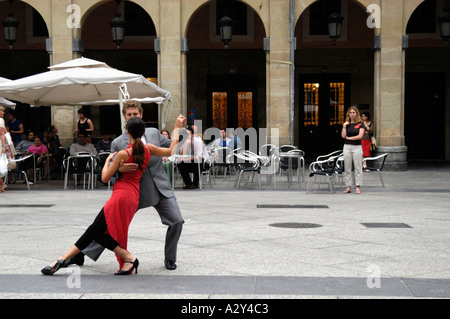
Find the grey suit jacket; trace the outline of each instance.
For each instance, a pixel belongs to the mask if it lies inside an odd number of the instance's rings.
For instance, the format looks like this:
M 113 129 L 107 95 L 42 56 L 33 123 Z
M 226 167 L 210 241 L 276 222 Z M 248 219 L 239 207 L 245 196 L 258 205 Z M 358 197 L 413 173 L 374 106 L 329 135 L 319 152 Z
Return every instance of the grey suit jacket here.
M 169 180 L 162 163 L 162 158 L 157 156 L 152 155 L 149 163 L 141 179 L 140 186 L 140 200 L 138 209 L 157 205 L 160 200 L 160 194 L 167 198 L 174 197 L 174 193 L 172 190 Z M 146 128 L 144 135 L 147 143 L 150 143 L 162 147 L 170 147 L 171 141 L 162 136 L 156 128 Z M 129 139 L 126 132 L 114 139 L 111 145 L 111 151 L 113 152 L 126 149 L 129 145 Z

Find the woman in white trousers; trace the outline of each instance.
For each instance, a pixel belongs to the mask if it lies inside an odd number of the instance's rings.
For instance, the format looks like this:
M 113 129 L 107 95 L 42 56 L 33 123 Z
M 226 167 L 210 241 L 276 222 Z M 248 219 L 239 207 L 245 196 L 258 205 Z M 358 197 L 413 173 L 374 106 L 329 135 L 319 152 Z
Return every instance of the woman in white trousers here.
M 355 177 L 355 193 L 360 195 L 360 187 L 362 184 L 362 157 L 363 153 L 361 144 L 361 140 L 364 134 L 365 127 L 360 116 L 359 110 L 355 106 L 351 106 L 347 111 L 346 120 L 343 126 L 341 134 L 342 138 L 345 140 L 343 149 L 345 172 L 344 174 L 346 186 L 345 194 L 350 193 L 352 184 L 352 167 L 354 167 Z

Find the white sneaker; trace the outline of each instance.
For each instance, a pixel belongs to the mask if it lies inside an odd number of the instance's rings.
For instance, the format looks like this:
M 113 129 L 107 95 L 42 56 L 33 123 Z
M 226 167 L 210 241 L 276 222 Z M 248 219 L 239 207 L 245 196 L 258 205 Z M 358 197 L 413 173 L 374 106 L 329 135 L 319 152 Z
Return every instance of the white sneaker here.
M 28 185 L 34 185 L 34 183 L 30 181 L 29 180 Z

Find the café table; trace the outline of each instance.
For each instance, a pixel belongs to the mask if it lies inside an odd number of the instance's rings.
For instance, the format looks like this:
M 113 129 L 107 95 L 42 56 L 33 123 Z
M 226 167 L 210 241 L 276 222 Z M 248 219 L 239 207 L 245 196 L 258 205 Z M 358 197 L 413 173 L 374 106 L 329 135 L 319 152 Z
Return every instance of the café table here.
M 279 155 L 280 158 L 284 158 L 288 159 L 288 171 L 287 169 L 288 177 L 288 188 L 290 188 L 293 182 L 292 178 L 293 174 L 292 163 L 293 159 L 297 159 L 297 168 L 298 184 L 300 188 L 301 179 L 303 182 L 304 178 L 304 152 L 299 150 L 290 150 L 292 151 L 284 152 L 280 152 Z

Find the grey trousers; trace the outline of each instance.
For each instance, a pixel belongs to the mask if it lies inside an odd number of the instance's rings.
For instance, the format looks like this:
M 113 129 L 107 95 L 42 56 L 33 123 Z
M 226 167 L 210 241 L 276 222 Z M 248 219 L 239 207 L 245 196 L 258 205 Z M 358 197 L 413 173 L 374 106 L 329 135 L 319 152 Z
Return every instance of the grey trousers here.
M 166 233 L 165 246 L 165 258 L 175 262 L 177 255 L 177 246 L 181 234 L 184 221 L 181 215 L 181 213 L 175 197 L 166 198 L 160 194 L 160 200 L 158 204 L 154 206 L 154 207 L 160 216 L 162 224 L 169 226 Z M 93 240 L 90 245 L 85 248 L 82 252 L 83 253 L 95 261 L 97 260 L 105 248 Z
M 363 179 L 362 168 L 362 155 L 363 153 L 361 145 L 353 145 L 345 144 L 343 149 L 344 163 L 345 169 L 344 178 L 346 186 L 352 186 L 352 164 L 354 168 L 355 178 L 355 186 L 362 186 Z

